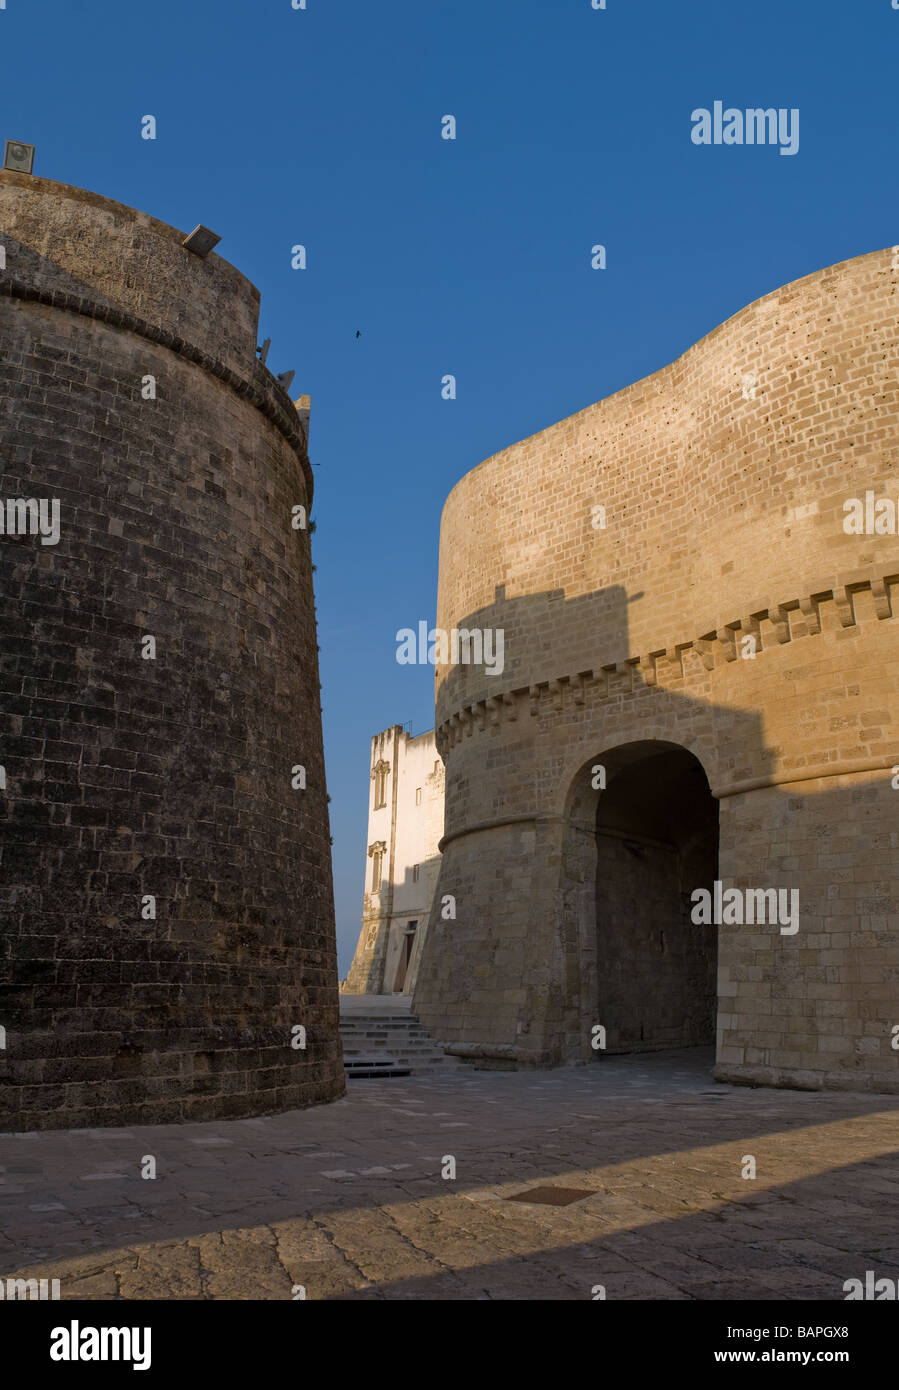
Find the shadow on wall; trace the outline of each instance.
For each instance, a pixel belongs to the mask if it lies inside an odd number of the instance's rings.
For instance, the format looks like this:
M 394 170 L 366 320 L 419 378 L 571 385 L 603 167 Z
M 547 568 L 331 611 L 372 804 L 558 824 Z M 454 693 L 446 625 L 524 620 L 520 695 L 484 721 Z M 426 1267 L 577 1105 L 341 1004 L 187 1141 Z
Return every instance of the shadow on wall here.
M 762 726 L 778 694 L 761 663 L 771 641 L 758 630 L 755 656 L 742 658 L 738 629 L 728 664 L 715 659 L 716 633 L 647 660 L 629 653 L 626 592 L 618 586 L 567 600 L 559 590 L 507 601 L 501 588 L 494 603 L 467 618 L 465 628 L 504 628 L 506 662 L 502 676 L 488 677 L 474 667 L 443 668 L 438 693 L 438 731 L 447 768 L 446 822 L 441 869 L 413 1006 L 431 1033 L 503 1064 L 547 1064 L 602 1056 L 590 1041 L 601 1026 L 607 1051 L 699 1044 L 718 1036 L 718 1065 L 808 1076 L 815 1069 L 842 1072 L 858 1087 L 875 1071 L 896 1078 L 899 1055 L 890 1049 L 890 1029 L 899 1022 L 899 886 L 894 852 L 895 804 L 885 756 L 851 785 L 799 792 L 769 783 L 785 750 L 766 746 Z M 779 649 L 794 663 L 833 655 L 823 646 Z M 449 894 L 456 905 L 455 920 L 442 920 L 441 901 Z M 735 704 L 711 700 L 726 680 Z M 818 732 L 823 747 L 833 714 L 829 709 Z M 839 632 L 864 641 L 865 625 Z M 794 624 L 791 641 L 815 631 Z M 878 729 L 871 728 L 868 750 L 877 748 Z
M 384 877 L 379 893 L 364 893 L 363 925 L 352 963 L 342 987 L 342 993 L 367 994 L 411 993 L 414 989 L 426 937 L 434 887 L 437 881 L 441 856 L 437 854 L 422 860 L 418 866 L 418 878 L 414 878 L 412 866 L 406 866 L 402 876 L 393 880 Z

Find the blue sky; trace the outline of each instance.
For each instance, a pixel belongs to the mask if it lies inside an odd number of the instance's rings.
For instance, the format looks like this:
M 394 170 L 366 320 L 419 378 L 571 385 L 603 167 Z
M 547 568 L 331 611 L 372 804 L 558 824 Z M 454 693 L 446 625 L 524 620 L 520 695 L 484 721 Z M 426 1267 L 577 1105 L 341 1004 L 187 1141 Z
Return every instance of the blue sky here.
M 35 174 L 92 189 L 188 230 L 201 221 L 223 236 L 218 251 L 259 286 L 272 370 L 296 369 L 293 393 L 312 396 L 310 454 L 317 466 L 314 545 L 341 976 L 349 966 L 361 913 L 370 735 L 396 722 L 420 732 L 433 726 L 433 671 L 396 663 L 396 629 L 435 618 L 439 517 L 447 492 L 478 461 L 664 365 L 749 301 L 825 265 L 899 242 L 896 148 L 899 128 L 899 14 L 888 0 L 756 0 L 752 3 L 608 0 L 605 12 L 582 0 L 308 0 L 305 12 L 285 0 L 156 0 L 8 0 L 0 12 L 0 135 L 37 144 Z M 785 157 L 774 147 L 699 147 L 690 142 L 692 110 L 726 106 L 800 109 L 800 151 Z M 591 270 L 590 247 L 607 246 L 607 270 Z M 307 246 L 307 270 L 291 270 L 290 248 Z M 140 139 L 140 119 L 157 118 L 157 140 Z M 441 378 L 457 378 L 457 399 L 441 399 Z M 441 117 L 457 120 L 456 141 L 441 139 Z

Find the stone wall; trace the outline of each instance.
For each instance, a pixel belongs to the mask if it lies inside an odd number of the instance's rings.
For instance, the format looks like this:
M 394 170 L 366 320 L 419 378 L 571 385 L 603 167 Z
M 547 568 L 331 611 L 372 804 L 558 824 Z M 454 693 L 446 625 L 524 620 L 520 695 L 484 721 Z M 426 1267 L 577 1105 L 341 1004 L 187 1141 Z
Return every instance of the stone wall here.
M 456 896 L 456 920 L 432 916 L 414 1004 L 426 1028 L 443 1039 L 520 1049 L 521 1061 L 586 1060 L 605 994 L 597 960 L 596 818 L 602 791 L 591 788 L 590 768 L 602 763 L 624 778 L 628 761 L 672 746 L 694 754 L 720 804 L 720 879 L 725 886 L 798 889 L 799 932 L 721 925 L 718 931 L 718 1074 L 736 1080 L 897 1090 L 899 1067 L 890 1032 L 899 1021 L 899 843 L 892 766 L 899 765 L 898 546 L 896 534 L 852 535 L 844 529 L 846 498 L 899 495 L 897 452 L 899 274 L 885 250 L 818 272 L 747 307 L 658 373 L 489 459 L 462 479 L 445 504 L 441 530 L 438 626 L 504 630 L 503 674 L 464 664 L 437 669 L 437 737 L 447 767 L 446 828 L 437 898 Z
M 328 1100 L 344 1092 L 337 1024 L 336 952 L 309 531 L 291 529 L 292 507 L 311 504 L 312 486 L 304 429 L 288 397 L 255 357 L 259 292 L 215 253 L 202 260 L 180 246 L 184 234 L 107 199 L 43 180 L 0 172 L 0 238 L 7 256 L 0 286 L 0 496 L 60 499 L 60 543 L 44 546 L 36 536 L 0 536 L 0 757 L 7 785 L 0 793 L 0 1018 L 8 1039 L 0 1063 L 1 1126 L 14 1129 L 151 1122 L 252 1114 Z M 306 790 L 292 786 L 296 765 L 305 767 Z M 156 639 L 156 659 L 144 659 L 147 635 Z

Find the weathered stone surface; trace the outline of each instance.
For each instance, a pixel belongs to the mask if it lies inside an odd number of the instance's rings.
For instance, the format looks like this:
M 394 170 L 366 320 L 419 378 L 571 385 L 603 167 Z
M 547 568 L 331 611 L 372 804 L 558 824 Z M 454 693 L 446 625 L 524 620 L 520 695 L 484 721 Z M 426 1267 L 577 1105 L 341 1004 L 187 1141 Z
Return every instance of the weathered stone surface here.
M 590 1057 L 592 1028 L 601 1024 L 625 1047 L 697 1041 L 717 1016 L 719 1076 L 749 1082 L 899 1090 L 899 1053 L 890 1045 L 899 1017 L 899 842 L 891 767 L 899 764 L 899 538 L 846 534 L 844 503 L 867 492 L 896 499 L 897 275 L 888 249 L 823 270 L 751 304 L 660 372 L 484 461 L 457 484 L 446 502 L 441 526 L 438 628 L 504 631 L 503 672 L 462 664 L 437 667 L 437 742 L 446 763 L 446 822 L 441 867 L 413 1005 L 428 1033 L 444 1041 L 524 1047 L 551 1061 Z M 710 885 L 715 864 L 724 887 L 799 891 L 799 930 L 784 936 L 777 925 L 722 926 L 703 943 L 690 938 L 689 892 Z M 720 806 L 719 845 L 695 860 L 682 813 L 696 805 L 663 770 L 663 759 L 676 753 L 683 778 L 698 768 Z M 590 782 L 596 764 L 609 773 L 605 792 Z M 446 894 L 456 901 L 452 919 L 440 914 Z M 602 820 L 609 797 L 616 801 L 613 821 Z
M 303 426 L 285 393 L 255 357 L 259 292 L 216 254 L 202 261 L 181 246 L 182 233 L 94 194 L 19 175 L 0 172 L 0 233 L 7 259 L 0 285 L 0 497 L 60 499 L 60 542 L 44 546 L 36 535 L 0 535 L 0 760 L 7 778 L 0 796 L 0 1019 L 8 1038 L 0 1057 L 0 1127 L 10 1129 L 156 1122 L 249 1114 L 324 1101 L 342 1093 L 332 892 L 309 531 L 291 527 L 293 506 L 310 506 L 312 485 Z M 292 766 L 306 768 L 306 790 L 292 789 Z M 306 1050 L 290 1047 L 295 1025 L 306 1027 Z M 146 635 L 156 638 L 156 659 L 141 658 Z M 145 896 L 156 897 L 156 919 L 141 915 Z M 144 399 L 146 377 L 155 378 L 155 399 Z
M 608 1058 L 600 1065 L 504 1075 L 468 1072 L 445 1079 L 354 1083 L 335 1105 L 252 1120 L 6 1137 L 0 1173 L 0 1277 L 59 1278 L 61 1299 L 289 1299 L 304 1288 L 307 1299 L 591 1300 L 601 1284 L 608 1300 L 844 1300 L 844 1282 L 869 1270 L 896 1278 L 899 1189 L 895 1172 L 896 1100 L 868 1095 L 771 1091 L 711 1084 L 711 1049 L 670 1053 Z M 531 1204 L 506 1198 L 546 1185 L 590 1192 L 567 1207 Z M 156 1180 L 141 1179 L 141 1160 L 148 1153 L 157 1158 Z M 756 1178 L 744 1177 L 746 1154 L 756 1159 Z M 456 1178 L 444 1178 L 446 1156 L 456 1159 Z

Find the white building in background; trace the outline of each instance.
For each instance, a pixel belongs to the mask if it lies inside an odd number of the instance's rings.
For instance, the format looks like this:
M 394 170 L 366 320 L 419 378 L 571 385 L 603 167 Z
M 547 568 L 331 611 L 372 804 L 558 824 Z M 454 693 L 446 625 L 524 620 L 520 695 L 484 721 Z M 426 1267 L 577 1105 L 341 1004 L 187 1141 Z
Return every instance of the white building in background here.
M 434 730 L 411 738 L 398 724 L 372 738 L 366 868 L 361 931 L 351 968 L 340 989 L 347 994 L 412 994 L 439 870 L 440 853 L 438 847 L 444 828 L 444 766 L 436 750 Z

